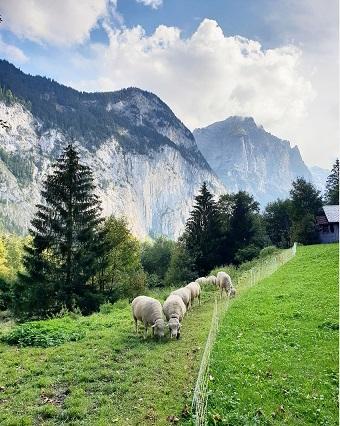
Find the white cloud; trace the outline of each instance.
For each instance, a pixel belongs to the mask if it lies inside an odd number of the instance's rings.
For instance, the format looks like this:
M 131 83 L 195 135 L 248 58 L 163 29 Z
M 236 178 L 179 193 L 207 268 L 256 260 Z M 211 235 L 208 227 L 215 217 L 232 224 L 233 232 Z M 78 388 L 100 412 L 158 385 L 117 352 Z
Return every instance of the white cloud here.
M 138 3 L 141 3 L 147 6 L 151 6 L 154 9 L 156 9 L 162 5 L 163 1 L 164 0 L 137 0 Z
M 91 81 L 73 82 L 72 84 L 83 90 L 112 90 L 130 86 L 135 86 L 152 91 L 161 97 L 191 129 L 204 126 L 232 115 L 251 115 L 260 123 L 269 128 L 283 128 L 287 123 L 296 122 L 307 114 L 308 103 L 313 99 L 314 93 L 310 83 L 302 74 L 299 67 L 301 52 L 293 46 L 264 50 L 258 42 L 237 36 L 227 38 L 214 20 L 204 19 L 191 38 L 183 39 L 178 28 L 161 25 L 148 37 L 142 27 L 115 29 L 106 26 L 109 38 L 109 46 L 92 45 L 92 57 L 80 60 L 84 68 L 93 67 L 96 78 Z
M 57 45 L 63 45 L 81 43 L 87 39 L 91 30 L 97 23 L 98 19 L 107 15 L 109 7 L 115 8 L 116 0 L 108 2 L 108 0 L 84 0 L 80 1 L 76 0 L 72 1 L 68 0 L 18 0 L 12 1 L 4 0 L 0 0 L 0 8 L 5 27 L 18 36 L 24 38 L 37 42 L 45 42 Z
M 28 61 L 27 57 L 22 50 L 17 47 L 13 45 L 8 44 L 3 41 L 1 37 L 0 38 L 0 55 L 4 58 L 15 63 L 19 64 L 24 63 Z
M 292 40 L 303 47 L 303 54 L 301 58 L 301 67 L 304 74 L 308 75 L 316 94 L 315 98 L 308 108 L 308 116 L 298 122 L 292 123 L 284 128 L 284 136 L 295 140 L 302 152 L 303 158 L 310 164 L 318 164 L 330 168 L 338 154 L 338 142 L 340 138 L 339 113 L 339 1 L 337 0 L 289 0 L 282 2 L 269 2 L 269 10 L 263 12 L 278 37 L 285 42 Z

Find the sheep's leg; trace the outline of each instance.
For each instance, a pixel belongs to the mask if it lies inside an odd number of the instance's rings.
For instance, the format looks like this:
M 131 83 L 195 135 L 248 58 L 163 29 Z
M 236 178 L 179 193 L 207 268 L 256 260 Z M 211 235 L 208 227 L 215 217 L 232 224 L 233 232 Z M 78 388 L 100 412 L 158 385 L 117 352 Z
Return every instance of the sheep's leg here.
M 147 334 L 148 328 L 146 323 L 144 323 L 144 339 L 148 338 L 147 337 Z
M 135 329 L 137 335 L 138 333 L 138 322 L 136 318 L 134 316 L 135 325 Z
M 198 297 L 199 303 L 200 306 L 201 302 L 201 298 L 200 300 L 201 296 L 199 293 Z

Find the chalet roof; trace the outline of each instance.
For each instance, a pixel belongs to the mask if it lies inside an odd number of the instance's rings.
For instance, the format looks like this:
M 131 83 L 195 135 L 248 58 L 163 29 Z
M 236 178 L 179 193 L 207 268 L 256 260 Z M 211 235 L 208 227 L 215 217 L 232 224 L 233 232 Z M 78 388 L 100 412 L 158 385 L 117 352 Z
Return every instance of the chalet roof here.
M 327 205 L 322 207 L 324 211 L 326 216 L 329 223 L 334 223 L 339 222 L 339 205 Z

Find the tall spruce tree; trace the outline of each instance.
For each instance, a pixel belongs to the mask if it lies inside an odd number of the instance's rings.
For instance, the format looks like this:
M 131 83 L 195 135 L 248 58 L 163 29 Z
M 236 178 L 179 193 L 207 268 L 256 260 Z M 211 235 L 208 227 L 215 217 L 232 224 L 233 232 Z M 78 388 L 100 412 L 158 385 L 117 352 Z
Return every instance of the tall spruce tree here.
M 183 236 L 186 248 L 190 257 L 193 261 L 196 272 L 200 275 L 206 275 L 212 268 L 220 263 L 221 224 L 220 217 L 216 202 L 214 201 L 213 196 L 209 191 L 204 181 L 199 194 L 195 198 L 195 202 L 194 207 L 186 224 L 185 232 Z
M 339 203 L 339 159 L 336 159 L 331 172 L 327 179 L 326 183 L 325 202 L 329 205 L 338 205 Z
M 239 263 L 243 260 L 250 260 L 247 258 L 243 259 L 240 255 L 241 251 L 247 249 L 250 245 L 252 252 L 251 257 L 254 257 L 260 250 L 265 243 L 260 240 L 264 240 L 263 231 L 261 228 L 259 221 L 259 203 L 255 201 L 251 195 L 244 191 L 239 191 L 239 192 L 231 196 L 232 202 L 232 212 L 229 221 L 228 239 L 229 243 L 229 254 L 233 263 Z
M 99 200 L 94 191 L 93 177 L 90 168 L 80 163 L 79 154 L 72 144 L 69 144 L 55 164 L 53 172 L 48 176 L 44 184 L 42 192 L 44 203 L 36 206 L 38 210 L 31 224 L 30 233 L 32 237 L 32 244 L 25 248 L 24 264 L 27 274 L 22 274 L 15 289 L 16 297 L 16 311 L 27 316 L 41 316 L 58 311 L 63 305 L 72 310 L 75 306 L 87 313 L 95 309 L 99 303 L 96 289 L 91 281 L 98 270 L 98 263 L 96 259 L 102 249 L 102 245 L 98 227 L 102 220 L 100 217 L 101 209 Z

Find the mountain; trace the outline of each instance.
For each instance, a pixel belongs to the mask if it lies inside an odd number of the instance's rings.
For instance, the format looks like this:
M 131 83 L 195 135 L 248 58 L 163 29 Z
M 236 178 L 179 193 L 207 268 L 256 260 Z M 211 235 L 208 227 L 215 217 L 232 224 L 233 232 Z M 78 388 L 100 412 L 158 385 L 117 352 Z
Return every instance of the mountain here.
M 327 177 L 330 175 L 331 171 L 327 169 L 324 169 L 318 166 L 310 166 L 309 169 L 311 173 L 312 177 L 312 180 L 317 189 L 322 192 L 323 194 L 325 190 Z
M 193 135 L 173 113 L 170 108 L 154 94 L 134 88 L 105 93 L 90 93 L 80 92 L 44 77 L 27 75 L 3 59 L 0 63 L 0 118 L 9 124 L 9 129 L 0 127 L 0 226 L 8 230 L 22 233 L 26 231 L 35 209 L 35 204 L 39 202 L 41 185 L 53 162 L 67 143 L 73 140 L 79 148 L 83 161 L 93 169 L 99 195 L 102 201 L 104 215 L 113 214 L 126 217 L 135 235 L 143 237 L 161 234 L 176 238 L 182 231 L 192 205 L 193 198 L 203 181 L 207 181 L 209 187 L 217 195 L 227 190 L 214 173 L 198 149 Z
M 198 147 L 216 174 L 230 191 L 235 192 L 239 190 L 244 190 L 252 194 L 257 201 L 264 207 L 269 202 L 279 198 L 284 198 L 288 196 L 292 181 L 298 177 L 303 177 L 309 181 L 313 178 L 302 159 L 297 145 L 291 149 L 290 142 L 280 139 L 265 131 L 263 127 L 256 124 L 253 118 L 247 117 L 232 116 L 223 121 L 212 124 L 204 128 L 194 130 L 194 134 Z

